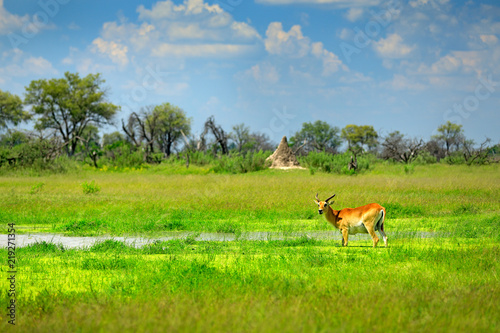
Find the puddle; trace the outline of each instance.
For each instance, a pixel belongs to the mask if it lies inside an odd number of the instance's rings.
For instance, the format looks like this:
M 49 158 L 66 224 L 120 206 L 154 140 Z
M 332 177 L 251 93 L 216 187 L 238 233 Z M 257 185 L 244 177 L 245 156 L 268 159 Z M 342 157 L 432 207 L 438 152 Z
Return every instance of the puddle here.
M 44 242 L 56 244 L 61 244 L 66 248 L 85 248 L 90 247 L 97 243 L 107 240 L 113 240 L 123 242 L 128 245 L 140 248 L 156 241 L 166 241 L 178 239 L 185 239 L 192 236 L 197 241 L 233 241 L 237 240 L 262 241 L 293 239 L 301 237 L 309 237 L 314 239 L 323 240 L 341 241 L 341 234 L 335 230 L 331 231 L 312 231 L 292 233 L 272 232 L 245 232 L 238 235 L 227 233 L 200 233 L 188 232 L 168 234 L 160 237 L 117 237 L 107 236 L 85 237 L 73 237 L 56 234 L 17 234 L 15 241 L 16 247 L 22 247 L 39 242 Z M 433 232 L 412 232 L 404 233 L 398 232 L 393 235 L 393 238 L 431 238 L 443 236 Z M 358 234 L 349 236 L 349 241 L 368 240 L 372 238 L 367 234 Z M 3 233 L 0 237 L 0 247 L 7 247 L 7 235 Z M 389 242 L 392 236 L 388 233 Z

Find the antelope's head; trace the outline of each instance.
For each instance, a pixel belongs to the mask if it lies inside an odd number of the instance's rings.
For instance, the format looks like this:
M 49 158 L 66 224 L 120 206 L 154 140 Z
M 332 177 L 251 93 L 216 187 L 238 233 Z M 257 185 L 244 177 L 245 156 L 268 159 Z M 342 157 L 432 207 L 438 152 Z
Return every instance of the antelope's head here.
M 330 197 L 324 201 L 320 201 L 318 197 L 318 195 L 317 193 L 314 201 L 318 206 L 318 212 L 319 214 L 323 214 L 323 211 L 326 210 L 329 205 L 335 203 L 333 202 L 329 203 L 329 199 L 330 201 L 335 195 L 335 194 Z

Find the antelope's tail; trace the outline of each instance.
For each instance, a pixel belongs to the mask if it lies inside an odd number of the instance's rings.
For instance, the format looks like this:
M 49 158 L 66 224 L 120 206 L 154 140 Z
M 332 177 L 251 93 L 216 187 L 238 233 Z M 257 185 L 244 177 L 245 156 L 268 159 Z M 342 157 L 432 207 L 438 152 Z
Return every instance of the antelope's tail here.
M 380 216 L 376 224 L 376 230 L 380 230 L 380 231 L 384 232 L 384 224 L 386 212 L 385 214 L 385 208 L 384 208 L 380 211 L 379 216 Z

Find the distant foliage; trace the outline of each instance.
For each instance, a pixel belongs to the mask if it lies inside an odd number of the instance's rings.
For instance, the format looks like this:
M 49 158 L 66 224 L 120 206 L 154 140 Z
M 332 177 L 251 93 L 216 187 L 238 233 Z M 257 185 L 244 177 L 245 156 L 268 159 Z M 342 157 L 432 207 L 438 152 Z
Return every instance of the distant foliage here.
M 37 184 L 32 186 L 32 187 L 29 193 L 31 194 L 35 194 L 40 192 L 44 186 L 46 184 L 42 182 L 41 182 Z
M 100 191 L 100 186 L 97 185 L 93 179 L 91 182 L 86 182 L 82 183 L 82 187 L 84 195 L 85 194 L 92 194 L 96 193 Z
M 332 154 L 321 152 L 311 152 L 306 156 L 299 158 L 300 164 L 311 169 L 318 170 L 328 173 L 347 174 L 353 174 L 361 172 L 370 168 L 370 164 L 375 161 L 375 157 L 371 155 L 367 155 L 358 157 L 358 166 L 357 170 L 352 169 L 348 171 L 348 164 L 350 161 L 351 156 L 349 153 L 339 154 Z
M 211 170 L 217 173 L 244 173 L 263 170 L 269 167 L 270 163 L 266 162 L 266 158 L 272 153 L 270 152 L 258 151 L 260 152 L 249 152 L 245 154 L 236 154 L 229 156 L 225 155 L 215 160 L 215 166 Z

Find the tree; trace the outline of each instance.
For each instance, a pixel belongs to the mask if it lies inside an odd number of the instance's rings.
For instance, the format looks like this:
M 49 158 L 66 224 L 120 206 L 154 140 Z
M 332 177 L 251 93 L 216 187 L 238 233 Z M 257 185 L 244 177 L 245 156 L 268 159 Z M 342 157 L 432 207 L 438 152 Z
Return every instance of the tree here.
M 439 126 L 437 130 L 440 133 L 432 137 L 445 145 L 446 156 L 449 156 L 453 145 L 458 150 L 461 144 L 465 139 L 462 127 L 462 125 L 454 124 L 447 120 L 447 123 Z
M 124 123 L 122 118 L 122 129 L 133 144 L 139 149 L 143 141 L 145 144 L 145 154 L 144 159 L 147 160 L 150 154 L 154 152 L 154 144 L 159 134 L 161 123 L 159 118 L 160 114 L 158 112 L 154 112 L 154 106 L 148 106 L 140 109 L 139 113 L 133 112 L 130 115 L 127 124 Z
M 413 139 L 408 139 L 403 137 L 405 136 L 398 131 L 396 131 L 391 133 L 387 136 L 382 144 L 383 148 L 382 157 L 386 159 L 392 159 L 396 161 L 408 164 L 413 162 L 418 156 L 421 151 L 425 148 L 425 144 L 423 140 Z
M 442 146 L 437 139 L 433 138 L 427 142 L 425 148 L 426 150 L 430 155 L 435 157 L 437 162 L 438 162 L 443 158 L 446 156 L 446 152 Z
M 477 148 L 474 147 L 474 140 L 464 140 L 462 144 L 463 146 L 463 154 L 465 161 L 468 165 L 477 164 L 486 164 L 490 162 L 490 152 L 493 148 L 488 146 L 492 139 L 486 138 L 484 142 Z
M 7 124 L 10 123 L 15 126 L 22 122 L 30 119 L 30 114 L 22 109 L 22 105 L 23 106 L 21 98 L 16 95 L 0 90 L 0 130 L 8 128 Z
M 116 144 L 120 142 L 124 142 L 126 140 L 124 135 L 121 133 L 117 131 L 115 131 L 115 132 L 103 134 L 102 139 L 102 146 L 105 147 L 111 146 Z
M 378 144 L 378 135 L 372 126 L 365 125 L 361 126 L 351 124 L 342 129 L 341 134 L 342 138 L 347 141 L 348 145 L 348 149 L 352 151 L 356 155 L 364 151 L 366 146 L 368 150 L 373 150 Z
M 100 78 L 100 74 L 90 74 L 83 78 L 77 73 L 66 72 L 63 78 L 59 79 L 41 80 L 32 81 L 27 88 L 25 103 L 32 106 L 32 114 L 38 117 L 35 127 L 37 129 L 54 129 L 60 134 L 65 145 L 66 153 L 70 156 L 74 155 L 78 142 L 88 125 L 92 125 L 98 128 L 103 125 L 110 124 L 119 107 L 106 101 L 106 92 L 100 87 L 105 81 Z
M 166 157 L 170 156 L 175 145 L 182 139 L 182 135 L 189 135 L 191 130 L 191 119 L 187 117 L 185 111 L 180 108 L 169 103 L 165 103 L 155 107 L 151 116 L 158 119 L 159 124 L 157 140 L 160 150 L 164 153 Z
M 303 143 L 304 150 L 307 151 L 315 150 L 336 153 L 339 146 L 340 146 L 341 142 L 339 135 L 340 131 L 338 127 L 333 127 L 321 120 L 318 120 L 313 123 L 309 123 L 307 122 L 302 124 L 302 129 L 289 139 L 294 147 Z
M 204 125 L 204 130 L 200 136 L 200 140 L 198 144 L 198 150 L 204 150 L 206 145 L 205 138 L 206 134 L 210 131 L 214 135 L 216 143 L 220 146 L 223 155 L 227 155 L 229 153 L 227 141 L 228 141 L 228 134 L 224 131 L 220 125 L 216 125 L 213 115 L 207 119 Z M 214 150 L 215 148 L 217 146 L 214 146 Z
M 241 123 L 232 127 L 233 131 L 230 135 L 231 139 L 235 142 L 237 151 L 241 152 L 246 145 L 251 144 L 251 139 L 250 128 Z
M 252 149 L 256 151 L 263 150 L 261 151 L 271 150 L 275 149 L 276 145 L 272 143 L 270 139 L 267 135 L 263 133 L 254 132 L 250 134 L 250 141 L 252 145 Z

